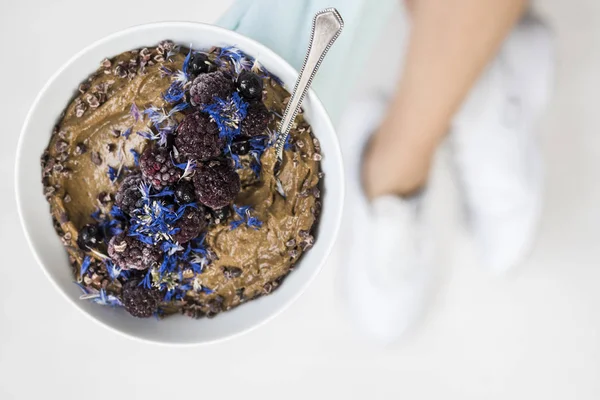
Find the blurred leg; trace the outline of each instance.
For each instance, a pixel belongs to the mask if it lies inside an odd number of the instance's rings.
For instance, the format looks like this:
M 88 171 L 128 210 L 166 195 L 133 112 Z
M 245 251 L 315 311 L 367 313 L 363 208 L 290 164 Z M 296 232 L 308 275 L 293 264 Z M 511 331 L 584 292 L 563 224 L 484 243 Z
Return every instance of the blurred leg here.
M 435 150 L 449 128 L 450 121 L 484 68 L 496 53 L 502 41 L 524 10 L 527 0 L 409 0 L 408 5 L 412 14 L 412 30 L 404 70 L 388 112 L 378 132 L 373 138 L 366 154 L 363 172 L 364 187 L 368 196 L 372 198 L 388 194 L 407 195 L 421 188 L 426 182 L 430 164 Z
M 346 113 L 339 131 L 344 153 L 348 189 L 344 235 L 345 252 L 344 263 L 346 296 L 349 314 L 360 330 L 383 342 L 390 342 L 410 331 L 425 310 L 436 263 L 432 238 L 422 207 L 427 190 L 418 195 L 406 196 L 420 189 L 426 182 L 430 163 L 437 146 L 448 130 L 456 112 L 484 69 L 499 50 L 500 44 L 522 12 L 525 0 L 413 0 L 406 2 L 412 16 L 412 29 L 404 62 L 404 70 L 391 103 L 381 98 L 364 96 Z

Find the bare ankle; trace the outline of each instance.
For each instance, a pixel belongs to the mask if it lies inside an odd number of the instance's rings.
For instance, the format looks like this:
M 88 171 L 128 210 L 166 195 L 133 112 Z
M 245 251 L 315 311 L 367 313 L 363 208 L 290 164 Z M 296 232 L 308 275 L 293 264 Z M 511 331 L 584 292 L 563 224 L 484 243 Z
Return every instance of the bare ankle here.
M 363 186 L 367 197 L 371 199 L 386 195 L 410 196 L 423 188 L 427 182 L 432 156 L 432 152 L 420 150 L 407 144 L 403 145 L 396 143 L 382 143 L 375 138 L 364 154 L 362 170 Z

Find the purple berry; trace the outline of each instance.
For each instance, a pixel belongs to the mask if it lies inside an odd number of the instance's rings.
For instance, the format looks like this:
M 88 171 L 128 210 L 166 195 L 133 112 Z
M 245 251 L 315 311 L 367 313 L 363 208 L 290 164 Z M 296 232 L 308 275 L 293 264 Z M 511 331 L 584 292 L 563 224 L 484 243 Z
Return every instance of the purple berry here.
M 167 186 L 174 184 L 180 177 L 180 173 L 171 160 L 170 152 L 165 148 L 156 146 L 147 148 L 143 153 L 140 159 L 140 167 L 143 177 L 152 184 L 155 188 L 159 190 Z
M 262 100 L 263 80 L 259 76 L 252 72 L 244 70 L 240 74 L 237 79 L 236 84 L 237 88 L 239 92 L 245 99 L 250 100 Z
M 231 143 L 230 147 L 231 153 L 235 154 L 236 155 L 245 155 L 249 153 L 250 149 L 250 143 L 248 142 L 248 138 L 244 137 L 239 137 L 241 138 L 237 138 Z
M 154 288 L 149 289 L 142 286 L 140 286 L 140 280 L 133 279 L 126 282 L 123 286 L 121 297 L 125 310 L 133 316 L 140 318 L 147 318 L 152 316 L 157 311 L 161 296 L 160 291 Z
M 253 137 L 255 136 L 262 135 L 268 127 L 270 120 L 271 122 L 272 115 L 263 103 L 259 102 L 254 103 L 250 103 L 248 107 L 247 114 L 241 124 L 241 131 L 242 135 Z
M 206 113 L 196 112 L 186 116 L 177 129 L 177 135 L 175 138 L 175 146 L 179 152 L 189 159 L 193 159 L 198 161 L 202 161 L 217 157 L 222 153 L 224 145 L 224 141 L 219 135 L 219 130 L 217 126 Z
M 241 188 L 240 178 L 229 161 L 225 160 L 212 160 L 205 163 L 200 164 L 193 178 L 197 198 L 203 204 L 214 209 L 218 209 L 227 206 L 235 199 Z
M 142 194 L 140 190 L 140 186 L 143 181 L 141 174 L 134 174 L 126 177 L 122 182 L 115 196 L 115 203 L 124 213 L 131 214 L 134 209 L 142 207 L 143 203 Z
M 78 246 L 83 250 L 92 249 L 97 248 L 102 241 L 103 236 L 101 231 L 97 225 L 91 224 L 86 225 L 79 231 L 77 241 Z
M 155 247 L 139 241 L 132 237 L 122 234 L 112 237 L 108 246 L 108 253 L 114 263 L 118 266 L 126 270 L 134 269 L 137 270 L 146 270 L 161 259 L 161 250 Z
M 224 99 L 230 96 L 235 90 L 232 80 L 226 76 L 220 71 L 216 71 L 210 73 L 202 74 L 195 78 L 190 88 L 190 98 L 192 105 L 197 106 L 204 104 L 210 104 L 215 96 Z
M 176 184 L 174 190 L 174 194 L 176 201 L 182 204 L 186 204 L 193 203 L 196 199 L 194 187 L 192 183 L 188 181 L 183 180 Z
M 207 55 L 203 53 L 197 52 L 191 55 L 188 65 L 187 71 L 190 76 L 195 77 L 201 74 L 210 72 L 214 70 L 215 66 L 209 60 Z
M 231 212 L 229 207 L 222 207 L 224 208 L 216 209 L 211 209 L 211 213 L 212 221 L 215 224 L 219 224 L 227 220 Z
M 203 209 L 197 209 L 189 206 L 184 212 L 182 218 L 177 221 L 174 228 L 179 228 L 179 231 L 173 235 L 173 239 L 180 244 L 186 243 L 193 239 L 197 238 L 207 225 L 206 217 Z

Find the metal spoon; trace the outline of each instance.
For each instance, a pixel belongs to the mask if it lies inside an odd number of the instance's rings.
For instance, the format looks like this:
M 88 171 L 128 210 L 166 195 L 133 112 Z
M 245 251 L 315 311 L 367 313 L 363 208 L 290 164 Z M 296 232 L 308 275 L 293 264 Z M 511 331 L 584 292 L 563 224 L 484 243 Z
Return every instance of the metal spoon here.
M 274 167 L 275 175 L 278 175 L 283 161 L 283 152 L 285 144 L 295 118 L 298 113 L 304 98 L 320 65 L 328 51 L 340 34 L 344 24 L 342 17 L 335 8 L 329 8 L 319 12 L 314 16 L 313 21 L 311 37 L 305 60 L 303 65 L 279 127 L 279 131 L 275 145 L 277 160 Z

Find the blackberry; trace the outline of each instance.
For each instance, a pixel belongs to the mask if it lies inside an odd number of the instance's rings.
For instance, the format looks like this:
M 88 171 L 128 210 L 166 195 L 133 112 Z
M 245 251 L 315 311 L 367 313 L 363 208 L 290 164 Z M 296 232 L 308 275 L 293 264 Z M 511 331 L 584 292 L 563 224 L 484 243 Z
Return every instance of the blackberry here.
M 109 243 L 108 248 L 108 253 L 114 263 L 118 266 L 126 270 L 132 269 L 139 270 L 145 270 L 152 266 L 152 264 L 159 262 L 161 255 L 160 249 L 139 241 L 133 237 L 127 236 L 122 233 L 112 238 Z
M 192 54 L 189 61 L 187 70 L 188 74 L 194 78 L 202 73 L 206 73 L 214 71 L 215 67 L 209 60 L 207 55 L 203 53 L 195 52 L 197 53 Z
M 122 182 L 115 196 L 115 204 L 124 212 L 128 214 L 132 213 L 134 209 L 139 208 L 143 206 L 142 194 L 140 190 L 140 186 L 143 181 L 141 174 L 135 174 L 126 177 Z
M 230 207 L 222 207 L 224 208 L 216 209 L 211 209 L 211 214 L 212 220 L 214 224 L 219 224 L 225 221 L 226 221 L 230 214 Z
M 247 137 L 240 137 L 236 139 L 231 143 L 230 147 L 231 153 L 232 153 L 236 155 L 245 155 L 249 153 L 250 149 L 250 144 Z
M 202 231 L 207 227 L 207 221 L 203 209 L 197 209 L 192 207 L 188 207 L 181 218 L 175 223 L 175 228 L 179 228 L 179 231 L 173 235 L 173 239 L 180 244 L 186 243 L 199 236 Z
M 250 103 L 247 110 L 247 115 L 241 123 L 241 132 L 243 135 L 252 137 L 260 135 L 267 129 L 268 125 L 271 120 L 272 116 L 270 112 L 262 102 L 257 102 L 255 103 Z
M 188 181 L 183 180 L 176 184 L 174 191 L 174 195 L 176 201 L 182 204 L 186 204 L 194 202 L 196 199 L 194 187 L 192 183 Z
M 263 80 L 259 76 L 252 72 L 244 70 L 240 74 L 237 79 L 236 84 L 238 91 L 245 99 L 250 100 L 262 100 Z
M 219 156 L 223 150 L 224 144 L 223 140 L 219 135 L 219 130 L 217 126 L 210 118 L 207 114 L 200 111 L 187 115 L 177 128 L 177 135 L 175 138 L 175 146 L 179 152 L 189 159 L 193 159 L 198 161 L 202 161 Z
M 193 178 L 197 198 L 203 204 L 211 208 L 216 209 L 221 208 L 231 203 L 240 191 L 241 185 L 240 178 L 229 161 L 223 160 L 213 160 L 199 165 Z
M 216 71 L 210 73 L 202 74 L 195 78 L 190 88 L 190 102 L 195 106 L 211 103 L 214 96 L 225 99 L 233 93 L 235 89 L 232 80 L 224 75 L 221 71 Z
M 125 310 L 133 316 L 140 318 L 147 318 L 152 316 L 157 311 L 161 296 L 160 291 L 154 288 L 150 289 L 140 286 L 140 280 L 133 279 L 126 282 L 123 286 L 121 297 Z
M 171 159 L 169 151 L 165 148 L 156 146 L 147 148 L 140 157 L 140 167 L 143 177 L 147 179 L 155 188 L 159 190 L 176 182 L 180 178 L 180 173 L 173 163 Z
M 102 232 L 98 226 L 93 224 L 86 225 L 79 231 L 77 241 L 78 246 L 83 250 L 92 249 L 96 248 L 100 244 L 102 240 L 103 236 Z

